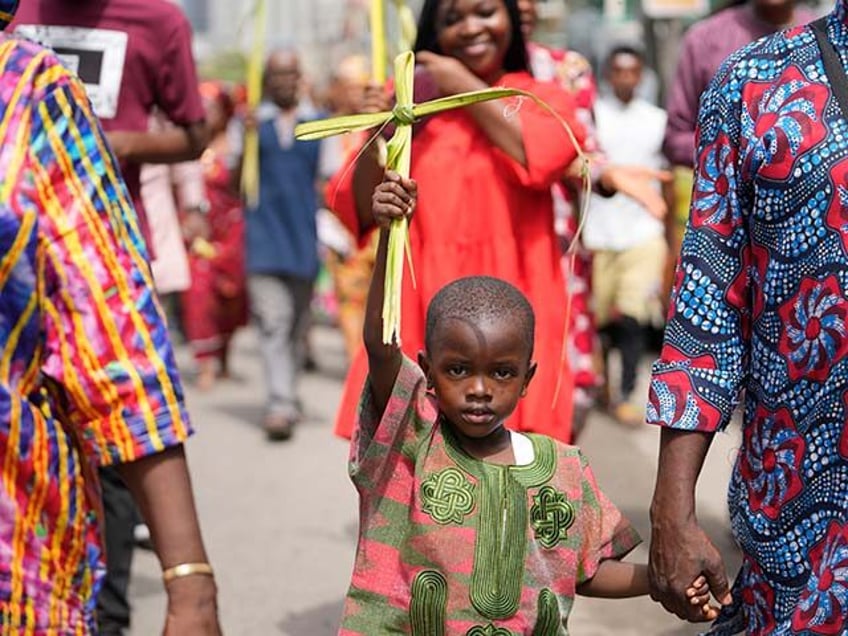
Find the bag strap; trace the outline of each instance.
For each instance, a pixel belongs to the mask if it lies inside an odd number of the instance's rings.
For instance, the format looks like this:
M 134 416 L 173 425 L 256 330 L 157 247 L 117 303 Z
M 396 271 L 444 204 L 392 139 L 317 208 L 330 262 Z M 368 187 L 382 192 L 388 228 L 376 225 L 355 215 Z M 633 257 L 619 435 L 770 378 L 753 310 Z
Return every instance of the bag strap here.
M 810 24 L 821 52 L 824 69 L 832 88 L 833 93 L 841 109 L 844 118 L 848 120 L 848 78 L 837 51 L 827 34 L 827 16 L 814 21 Z

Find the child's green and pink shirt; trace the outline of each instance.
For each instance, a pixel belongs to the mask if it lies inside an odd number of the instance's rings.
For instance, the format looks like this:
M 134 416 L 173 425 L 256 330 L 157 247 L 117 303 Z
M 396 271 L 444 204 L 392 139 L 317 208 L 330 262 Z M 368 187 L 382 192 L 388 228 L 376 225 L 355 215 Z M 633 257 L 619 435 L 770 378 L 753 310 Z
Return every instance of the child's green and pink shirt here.
M 622 557 L 639 543 L 639 536 L 597 486 L 587 462 L 578 449 L 542 436 L 530 435 L 534 457 L 528 465 L 499 466 L 472 458 L 462 450 L 448 426 L 440 422 L 435 398 L 426 391 L 426 379 L 418 366 L 405 357 L 382 420 L 376 413 L 368 386 L 365 391 L 351 453 L 350 473 L 360 495 L 360 532 L 355 565 L 340 633 L 346 636 L 402 633 L 416 636 L 463 635 L 472 636 L 565 635 L 576 586 L 592 578 L 602 560 Z

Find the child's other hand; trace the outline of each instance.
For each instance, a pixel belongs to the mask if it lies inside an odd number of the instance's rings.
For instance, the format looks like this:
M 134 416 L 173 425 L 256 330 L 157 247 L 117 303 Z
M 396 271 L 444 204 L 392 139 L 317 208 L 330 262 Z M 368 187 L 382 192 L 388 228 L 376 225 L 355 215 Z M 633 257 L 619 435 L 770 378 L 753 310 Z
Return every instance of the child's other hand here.
M 687 590 L 686 593 L 690 603 L 701 608 L 702 621 L 713 621 L 719 616 L 720 608 L 716 606 L 710 605 L 710 589 L 704 576 L 699 576 Z
M 372 212 L 376 223 L 379 227 L 388 228 L 394 220 L 412 216 L 417 200 L 417 183 L 411 179 L 405 179 L 395 171 L 387 171 L 381 184 L 375 189 L 372 199 Z

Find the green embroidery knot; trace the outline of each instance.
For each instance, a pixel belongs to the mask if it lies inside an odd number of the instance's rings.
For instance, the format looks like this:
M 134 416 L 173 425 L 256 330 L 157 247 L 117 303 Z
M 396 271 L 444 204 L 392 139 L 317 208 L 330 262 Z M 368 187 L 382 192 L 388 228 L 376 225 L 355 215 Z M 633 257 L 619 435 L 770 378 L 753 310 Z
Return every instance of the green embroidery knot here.
M 536 538 L 542 546 L 548 549 L 552 549 L 560 542 L 567 538 L 567 531 L 575 521 L 575 514 L 573 505 L 567 501 L 565 494 L 557 491 L 550 486 L 543 486 L 533 498 L 534 503 L 531 509 L 531 522 Z
M 474 510 L 474 487 L 460 470 L 450 467 L 430 476 L 421 484 L 422 509 L 437 523 L 444 525 L 451 523 L 461 524 L 464 518 Z
M 504 628 L 496 627 L 491 623 L 484 627 L 478 626 L 472 627 L 466 634 L 466 636 L 514 636 L 512 632 Z

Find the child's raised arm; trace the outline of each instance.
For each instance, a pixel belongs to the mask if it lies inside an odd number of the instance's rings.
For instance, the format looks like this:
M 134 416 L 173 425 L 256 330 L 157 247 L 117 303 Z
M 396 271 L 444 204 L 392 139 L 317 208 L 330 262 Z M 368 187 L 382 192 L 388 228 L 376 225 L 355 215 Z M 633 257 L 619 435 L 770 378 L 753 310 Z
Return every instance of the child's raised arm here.
M 378 412 L 382 414 L 391 395 L 401 364 L 401 352 L 396 342 L 386 346 L 383 342 L 383 325 L 382 314 L 389 228 L 392 221 L 398 218 L 411 216 L 415 206 L 417 195 L 417 185 L 412 179 L 405 179 L 395 172 L 387 171 L 383 181 L 375 190 L 372 199 L 372 211 L 375 222 L 379 227 L 380 234 L 375 267 L 372 278 L 366 307 L 364 331 L 364 340 L 369 362 L 369 378 L 374 404 Z

